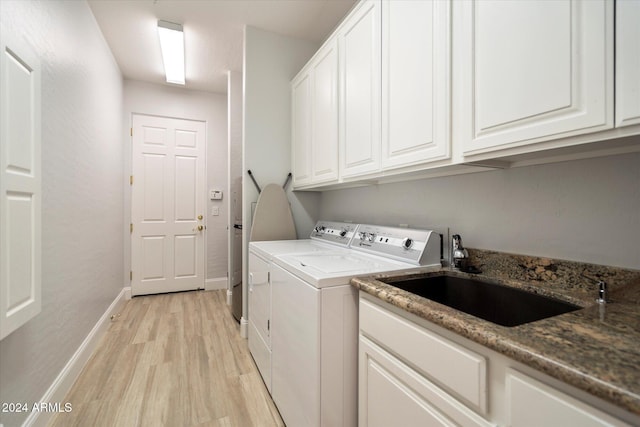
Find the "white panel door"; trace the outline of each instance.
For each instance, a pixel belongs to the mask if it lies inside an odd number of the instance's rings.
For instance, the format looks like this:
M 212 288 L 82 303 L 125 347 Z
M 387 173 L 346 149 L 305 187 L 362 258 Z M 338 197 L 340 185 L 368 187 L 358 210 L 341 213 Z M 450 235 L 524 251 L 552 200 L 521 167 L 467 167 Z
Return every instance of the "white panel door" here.
M 298 76 L 291 84 L 292 108 L 292 134 L 293 182 L 294 186 L 309 184 L 311 181 L 311 132 L 310 75 L 306 73 Z
M 0 340 L 38 314 L 41 309 L 41 140 L 40 129 L 41 99 L 40 88 L 40 61 L 30 48 L 3 31 L 1 37 L 0 82 L 1 86 L 0 129 L 1 134 L 0 157 L 0 260 Z
M 450 33 L 450 3 L 445 1 L 392 0 L 382 2 L 382 168 L 386 169 L 448 158 L 450 154 Z
M 199 289 L 204 288 L 204 239 L 205 179 L 205 122 L 138 115 L 133 115 L 133 173 L 132 196 L 132 295 L 139 295 Z
M 616 7 L 616 123 L 617 127 L 636 124 L 640 124 L 640 0 L 616 0 Z
M 475 2 L 462 2 L 464 22 L 459 30 L 467 32 L 467 48 L 459 62 L 460 71 L 466 75 L 464 91 L 466 97 L 460 107 L 471 109 L 463 124 L 471 130 L 464 140 L 464 151 L 466 155 L 511 148 L 573 135 L 611 128 L 613 124 L 613 2 L 602 0 L 583 1 L 573 0 L 541 1 L 537 0 L 505 1 L 486 0 Z
M 365 0 L 346 18 L 338 34 L 339 45 L 340 89 L 340 177 L 350 177 L 375 172 L 380 169 L 381 131 L 380 122 L 381 46 L 381 17 L 380 13 L 381 5 L 379 0 Z

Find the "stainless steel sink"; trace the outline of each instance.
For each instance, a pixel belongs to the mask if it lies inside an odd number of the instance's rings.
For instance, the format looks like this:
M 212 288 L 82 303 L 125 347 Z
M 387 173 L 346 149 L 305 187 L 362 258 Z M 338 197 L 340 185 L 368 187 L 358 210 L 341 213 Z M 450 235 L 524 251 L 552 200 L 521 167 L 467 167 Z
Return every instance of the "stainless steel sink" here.
M 499 325 L 511 327 L 539 320 L 577 310 L 582 308 L 572 304 L 518 289 L 478 279 L 472 279 L 444 274 L 442 275 L 396 281 L 394 280 L 384 281 L 390 285 Z

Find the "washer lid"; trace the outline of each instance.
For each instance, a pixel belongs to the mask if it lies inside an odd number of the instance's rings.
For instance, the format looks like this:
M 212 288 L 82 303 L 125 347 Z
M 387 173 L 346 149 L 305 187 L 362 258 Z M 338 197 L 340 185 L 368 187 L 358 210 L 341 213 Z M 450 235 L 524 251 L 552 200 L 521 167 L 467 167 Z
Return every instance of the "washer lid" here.
M 254 242 L 249 242 L 249 250 L 259 255 L 268 260 L 271 260 L 274 256 L 284 254 L 305 253 L 332 250 L 334 248 L 331 244 L 307 239 L 301 239 L 299 240 L 262 241 Z M 343 249 L 335 248 L 343 251 L 347 251 L 347 249 Z
M 414 265 L 371 255 L 360 253 L 355 251 L 347 252 L 331 250 L 331 251 L 302 254 L 288 254 L 276 256 L 273 259 L 276 264 L 315 287 L 320 288 L 342 285 L 349 285 L 350 278 L 385 272 L 412 270 L 418 268 Z
M 292 256 L 300 265 L 303 268 L 311 268 L 323 273 L 330 275 L 355 271 L 370 271 L 382 268 L 390 268 L 397 267 L 399 263 L 394 263 L 390 261 L 364 257 L 349 253 L 339 254 L 313 254 L 296 256 Z

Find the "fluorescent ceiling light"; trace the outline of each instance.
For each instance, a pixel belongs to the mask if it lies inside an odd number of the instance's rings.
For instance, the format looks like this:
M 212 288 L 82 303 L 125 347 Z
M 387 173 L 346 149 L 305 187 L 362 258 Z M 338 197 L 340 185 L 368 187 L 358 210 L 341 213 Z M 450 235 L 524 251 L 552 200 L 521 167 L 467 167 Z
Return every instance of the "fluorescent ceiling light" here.
M 182 25 L 160 20 L 158 23 L 158 30 L 167 83 L 171 83 L 185 85 L 185 64 L 184 41 L 184 35 Z

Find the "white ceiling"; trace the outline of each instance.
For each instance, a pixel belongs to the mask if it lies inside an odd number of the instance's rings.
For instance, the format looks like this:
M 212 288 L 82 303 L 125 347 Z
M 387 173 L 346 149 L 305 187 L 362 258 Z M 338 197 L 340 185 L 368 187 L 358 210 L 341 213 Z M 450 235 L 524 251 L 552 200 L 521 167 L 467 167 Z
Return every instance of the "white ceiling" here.
M 178 23 L 184 26 L 186 55 L 186 88 L 213 92 L 226 93 L 226 70 L 242 71 L 243 39 L 243 27 L 248 25 L 283 35 L 314 41 L 320 43 L 326 38 L 357 0 L 88 0 L 89 4 L 109 46 L 125 78 L 165 84 L 164 73 L 156 28 L 158 19 Z

